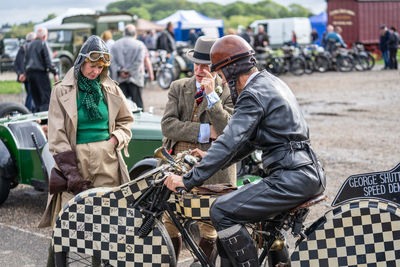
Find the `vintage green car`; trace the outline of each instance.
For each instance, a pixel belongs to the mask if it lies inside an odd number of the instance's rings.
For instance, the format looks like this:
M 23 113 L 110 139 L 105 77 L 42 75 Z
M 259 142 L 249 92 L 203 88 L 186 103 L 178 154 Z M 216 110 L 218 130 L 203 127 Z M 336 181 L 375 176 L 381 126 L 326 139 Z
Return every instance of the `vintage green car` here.
M 16 103 L 4 102 L 0 104 L 0 123 L 0 205 L 7 199 L 10 189 L 15 188 L 19 183 L 30 185 L 39 190 L 47 190 L 48 176 L 52 167 L 54 166 L 54 161 L 49 151 L 46 136 L 42 126 L 47 124 L 47 112 L 43 112 L 31 114 L 24 114 L 24 107 Z M 136 177 L 143 172 L 155 167 L 158 161 L 152 157 L 154 150 L 162 145 L 162 138 L 160 122 L 162 117 L 149 113 L 143 112 L 139 109 L 133 107 L 134 122 L 132 129 L 132 139 L 128 148 L 130 157 L 125 159 L 131 178 Z

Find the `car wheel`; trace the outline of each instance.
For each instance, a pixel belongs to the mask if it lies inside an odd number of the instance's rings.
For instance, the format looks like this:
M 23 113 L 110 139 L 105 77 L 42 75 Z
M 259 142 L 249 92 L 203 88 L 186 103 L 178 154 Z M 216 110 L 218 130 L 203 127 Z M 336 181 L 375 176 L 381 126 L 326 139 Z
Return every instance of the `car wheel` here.
M 13 115 L 17 113 L 22 114 L 27 114 L 31 112 L 23 105 L 19 103 L 11 102 L 2 102 L 4 103 L 0 103 L 0 118 L 1 118 Z
M 0 205 L 5 202 L 8 197 L 10 190 L 10 181 L 1 177 L 0 178 Z

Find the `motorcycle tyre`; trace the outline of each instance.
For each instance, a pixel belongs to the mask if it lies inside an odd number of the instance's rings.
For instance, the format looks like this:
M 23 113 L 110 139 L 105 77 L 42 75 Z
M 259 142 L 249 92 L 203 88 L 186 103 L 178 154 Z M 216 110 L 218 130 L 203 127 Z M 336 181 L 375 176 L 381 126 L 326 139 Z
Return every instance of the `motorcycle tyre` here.
M 296 58 L 294 58 L 290 63 L 290 71 L 293 75 L 298 76 L 300 76 L 304 74 L 305 72 L 305 61 L 302 59 L 298 57 Z
M 325 72 L 329 70 L 330 62 L 330 61 L 327 57 L 322 55 L 317 55 L 315 59 L 315 70 L 321 73 Z
M 339 71 L 344 72 L 349 72 L 353 70 L 355 64 L 353 58 L 349 56 L 343 55 L 339 55 L 336 60 L 337 67 Z
M 310 58 L 306 58 L 305 61 L 305 73 L 309 75 L 312 74 L 315 68 L 315 66 L 314 61 Z
M 369 66 L 368 57 L 362 55 L 358 55 L 357 58 L 354 59 L 354 68 L 358 71 L 363 71 L 368 70 Z
M 369 54 L 368 52 L 368 69 L 366 70 L 370 70 L 374 67 L 375 63 L 375 59 L 370 52 Z
M 162 68 L 157 74 L 157 81 L 160 87 L 165 90 L 169 89 L 170 85 L 174 79 L 175 75 L 172 69 L 166 68 Z
M 265 69 L 270 73 L 277 76 L 281 73 L 282 65 L 284 63 L 279 62 L 279 60 L 277 59 L 271 59 L 273 60 L 269 60 L 266 64 Z

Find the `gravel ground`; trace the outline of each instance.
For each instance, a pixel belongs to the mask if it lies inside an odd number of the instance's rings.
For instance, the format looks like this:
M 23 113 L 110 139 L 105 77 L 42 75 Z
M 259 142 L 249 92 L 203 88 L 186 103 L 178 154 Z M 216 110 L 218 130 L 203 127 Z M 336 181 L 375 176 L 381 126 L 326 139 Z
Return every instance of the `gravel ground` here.
M 294 92 L 301 106 L 309 124 L 311 141 L 315 150 L 323 162 L 327 176 L 327 185 L 326 192 L 329 200 L 315 207 L 309 216 L 308 222 L 315 220 L 328 209 L 341 185 L 348 176 L 355 174 L 387 170 L 393 168 L 400 160 L 400 156 L 397 150 L 399 138 L 400 126 L 399 122 L 400 112 L 399 106 L 400 100 L 400 73 L 396 71 L 381 71 L 374 69 L 373 71 L 344 73 L 334 72 L 320 74 L 316 73 L 299 77 L 288 75 L 281 77 Z M 50 229 L 39 230 L 36 226 L 45 207 L 46 197 L 44 193 L 34 191 L 32 187 L 24 185 L 20 185 L 11 191 L 8 199 L 0 208 L 0 236 L 10 243 L 10 235 L 3 234 L 2 228 L 9 226 L 17 227 L 46 237 L 50 236 Z M 145 110 L 153 110 L 154 113 L 162 115 L 167 99 L 168 90 L 163 90 L 153 84 L 146 87 L 143 94 Z M 20 95 L 0 95 L 0 101 L 21 101 Z M 4 252 L 4 248 L 0 247 L 0 265 L 8 254 Z M 8 77 L 14 77 L 10 73 Z M 46 241 L 43 247 L 47 247 Z

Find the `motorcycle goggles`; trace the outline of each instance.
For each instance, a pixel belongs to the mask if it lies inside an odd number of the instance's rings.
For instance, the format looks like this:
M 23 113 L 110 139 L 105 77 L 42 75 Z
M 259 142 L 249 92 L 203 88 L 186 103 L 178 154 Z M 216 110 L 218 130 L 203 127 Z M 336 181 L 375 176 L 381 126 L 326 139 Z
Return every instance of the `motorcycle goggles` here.
M 90 60 L 91 61 L 95 62 L 102 58 L 102 60 L 106 63 L 110 63 L 111 59 L 111 54 L 106 52 L 98 51 L 91 51 L 87 54 L 79 53 L 79 55 L 84 56 Z

